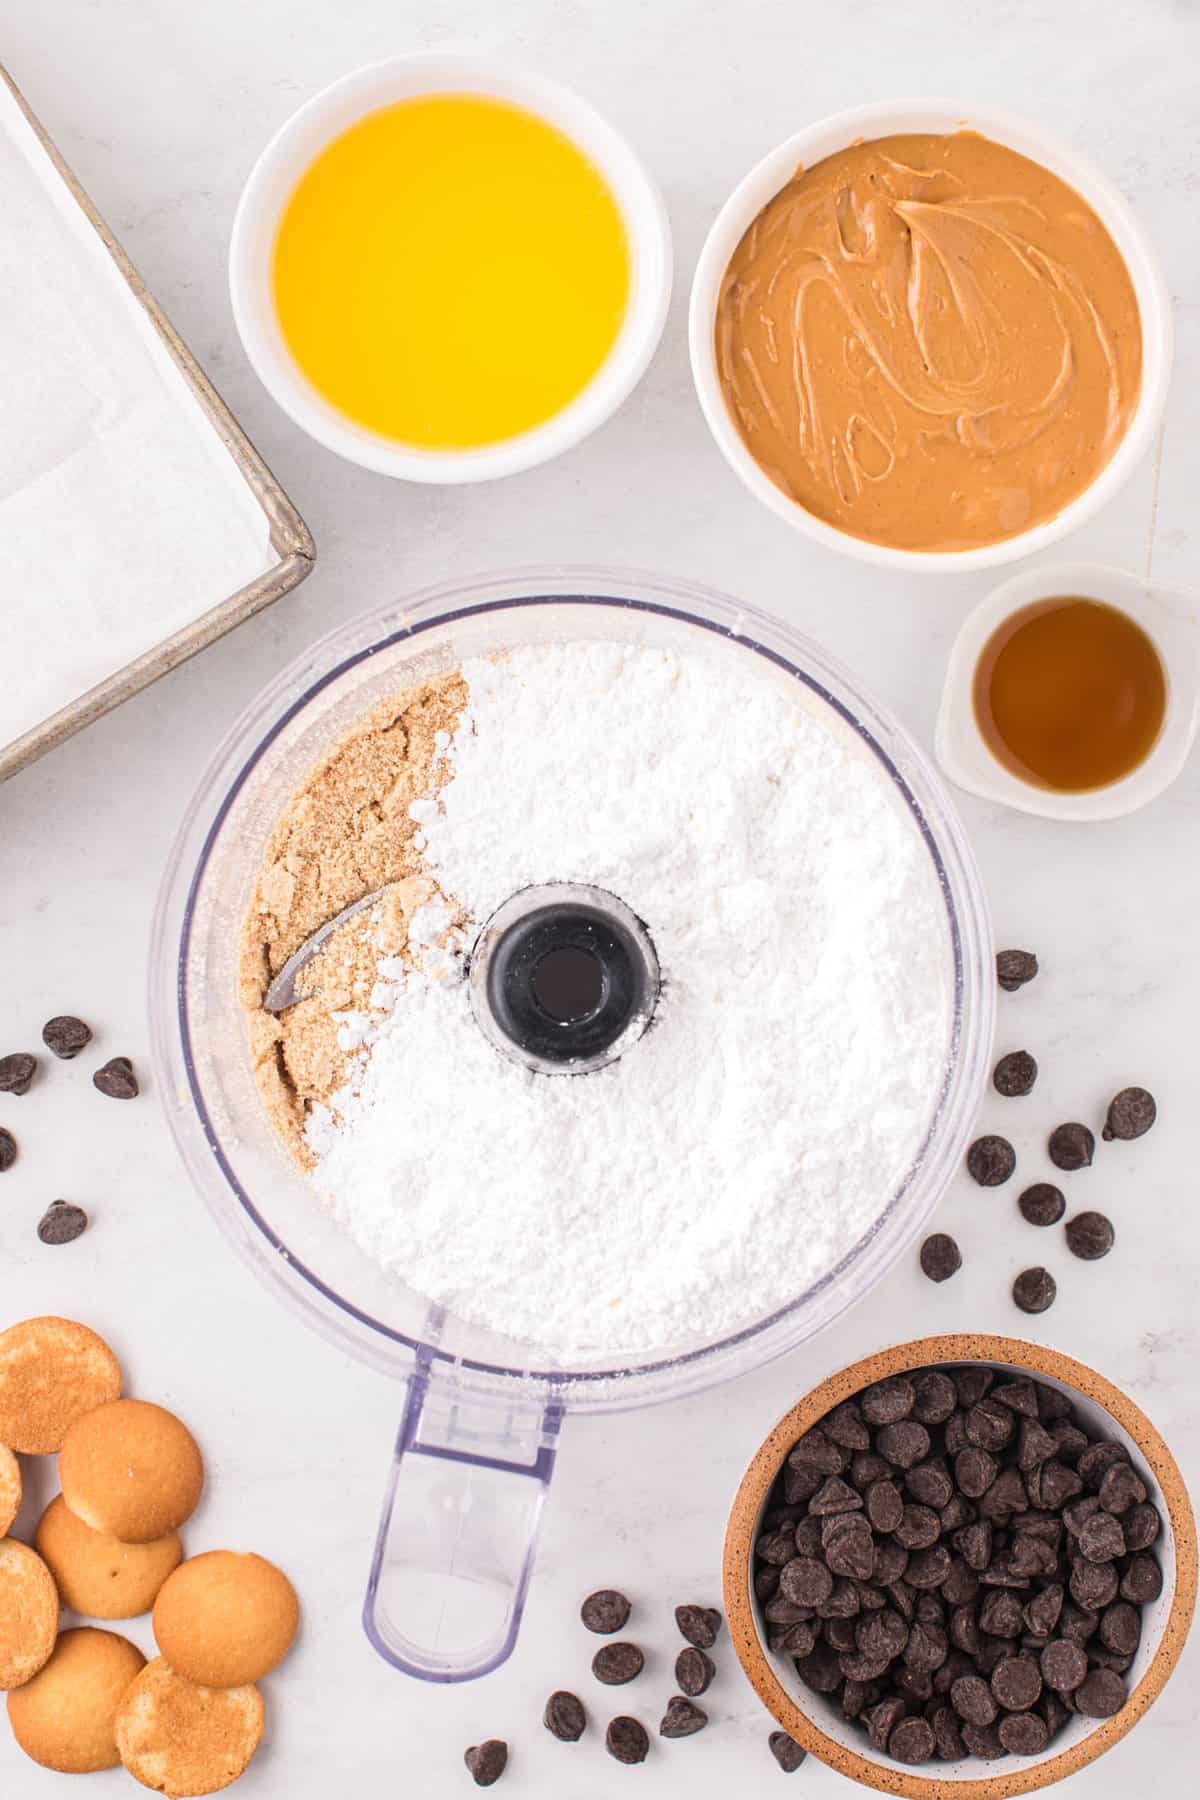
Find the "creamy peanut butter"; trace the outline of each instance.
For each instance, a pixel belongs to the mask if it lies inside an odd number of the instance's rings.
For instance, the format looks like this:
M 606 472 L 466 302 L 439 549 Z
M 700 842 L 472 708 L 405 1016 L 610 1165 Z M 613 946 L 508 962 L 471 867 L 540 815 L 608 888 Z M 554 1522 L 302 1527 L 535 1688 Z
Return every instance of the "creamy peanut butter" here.
M 718 305 L 714 335 L 719 375 L 731 415 L 752 455 L 777 487 L 820 519 L 855 536 L 897 548 L 927 551 L 963 550 L 1009 538 L 1057 514 L 1090 485 L 1120 443 L 1140 396 L 1142 353 L 1139 310 L 1127 266 L 1107 230 L 1080 195 L 1047 169 L 999 144 L 966 130 L 947 135 L 902 135 L 855 144 L 798 174 L 758 215 L 730 260 Z

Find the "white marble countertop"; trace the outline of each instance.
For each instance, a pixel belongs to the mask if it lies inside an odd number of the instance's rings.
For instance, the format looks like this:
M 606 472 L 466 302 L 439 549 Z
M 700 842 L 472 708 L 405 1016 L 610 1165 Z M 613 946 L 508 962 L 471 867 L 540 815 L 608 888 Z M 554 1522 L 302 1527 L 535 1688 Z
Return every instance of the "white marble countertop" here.
M 130 1054 L 148 1072 L 143 996 L 148 929 L 160 868 L 177 819 L 215 742 L 265 679 L 339 617 L 438 578 L 533 560 L 630 562 L 705 580 L 786 614 L 843 659 L 929 743 L 942 666 L 955 625 L 985 580 L 910 580 L 866 570 L 812 548 L 744 495 L 709 441 L 690 387 L 683 329 L 688 278 L 707 223 L 744 169 L 801 122 L 866 99 L 927 91 L 1008 104 L 1042 118 L 1099 160 L 1139 208 L 1163 252 L 1177 311 L 1178 357 L 1161 458 L 1064 550 L 1200 586 L 1192 393 L 1200 371 L 1195 72 L 1200 63 L 1200 9 L 1185 0 L 965 0 L 932 13 L 910 1 L 612 0 L 601 9 L 553 1 L 215 0 L 200 8 L 159 0 L 8 0 L 0 53 L 176 323 L 308 518 L 320 546 L 317 573 L 293 596 L 0 790 L 0 1052 L 35 1044 L 44 1018 L 67 1009 L 96 1022 L 99 1051 Z M 619 1701 L 654 1722 L 670 1688 L 673 1603 L 718 1598 L 721 1528 L 736 1479 L 773 1420 L 820 1376 L 865 1352 L 921 1331 L 981 1327 L 1041 1337 L 1097 1365 L 1149 1411 L 1200 1493 L 1195 1106 L 1200 979 L 1200 756 L 1166 797 L 1131 820 L 1074 830 L 963 800 L 1001 940 L 1037 949 L 1044 975 L 1001 1007 L 1000 1048 L 1030 1047 L 1044 1068 L 1035 1100 L 987 1106 L 985 1124 L 1010 1127 L 1031 1168 L 1039 1134 L 1059 1116 L 1094 1116 L 1117 1086 L 1142 1081 L 1159 1095 L 1162 1122 L 1144 1143 L 1113 1148 L 1071 1190 L 1114 1216 L 1119 1244 L 1107 1262 L 1083 1266 L 1018 1222 L 1012 1197 L 955 1181 L 939 1216 L 965 1248 L 961 1276 L 934 1289 L 906 1262 L 853 1314 L 785 1363 L 670 1410 L 567 1423 L 523 1637 L 509 1665 L 481 1683 L 436 1690 L 394 1674 L 367 1646 L 358 1615 L 401 1393 L 291 1320 L 231 1257 L 184 1178 L 153 1096 L 123 1108 L 98 1098 L 80 1065 L 52 1065 L 27 1098 L 0 1102 L 23 1150 L 0 1195 L 0 1322 L 44 1310 L 84 1316 L 113 1340 L 136 1392 L 177 1408 L 205 1443 L 211 1481 L 188 1544 L 260 1548 L 294 1574 L 304 1603 L 303 1641 L 268 1685 L 268 1742 L 239 1792 L 309 1800 L 350 1793 L 469 1793 L 462 1748 L 488 1734 L 514 1743 L 504 1793 L 552 1796 L 599 1800 L 630 1780 L 644 1793 L 719 1796 L 778 1778 L 764 1746 L 769 1723 L 724 1646 L 704 1737 L 655 1749 L 637 1776 L 609 1762 L 596 1735 L 565 1752 L 538 1722 L 548 1690 L 590 1684 L 575 1608 L 593 1585 L 623 1585 L 643 1606 L 651 1671 Z M 227 234 L 239 186 L 264 139 L 315 88 L 362 61 L 455 36 L 502 50 L 578 87 L 634 138 L 664 186 L 676 239 L 678 288 L 660 355 L 633 399 L 607 428 L 557 465 L 484 489 L 407 488 L 342 464 L 294 430 L 255 381 L 236 342 L 223 278 Z M 1200 1721 L 1200 1633 L 1151 1718 L 1071 1786 L 1085 1800 L 1180 1792 Z M 1058 1304 L 1037 1321 L 1016 1314 L 1007 1291 L 1014 1270 L 1043 1256 L 1061 1279 Z M 85 1204 L 94 1224 L 72 1249 L 43 1249 L 32 1232 L 43 1206 L 59 1195 Z M 55 1789 L 0 1731 L 0 1793 L 32 1800 Z M 811 1759 L 796 1781 L 820 1794 L 849 1791 Z M 118 1770 L 88 1786 L 97 1797 L 134 1791 Z

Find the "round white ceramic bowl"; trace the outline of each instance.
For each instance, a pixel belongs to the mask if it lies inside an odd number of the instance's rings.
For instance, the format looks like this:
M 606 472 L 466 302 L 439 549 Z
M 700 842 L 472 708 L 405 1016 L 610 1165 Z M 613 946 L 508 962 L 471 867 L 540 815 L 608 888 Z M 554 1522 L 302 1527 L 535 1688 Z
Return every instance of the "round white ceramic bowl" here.
M 690 357 L 697 394 L 714 439 L 736 474 L 773 513 L 816 542 L 871 564 L 897 569 L 960 572 L 999 566 L 1046 548 L 1090 519 L 1123 484 L 1154 438 L 1166 400 L 1173 341 L 1169 294 L 1158 260 L 1141 226 L 1116 188 L 1085 159 L 1044 133 L 1039 126 L 1001 109 L 942 99 L 905 99 L 862 106 L 833 116 L 797 132 L 769 154 L 739 184 L 718 215 L 706 239 L 692 281 L 689 322 Z M 729 259 L 754 218 L 796 173 L 856 141 L 893 134 L 949 132 L 971 128 L 1041 163 L 1080 192 L 1105 224 L 1126 261 L 1138 301 L 1143 335 L 1143 380 L 1138 406 L 1114 455 L 1092 484 L 1057 516 L 1019 535 L 967 551 L 925 552 L 899 549 L 858 538 L 822 521 L 778 489 L 749 452 L 728 411 L 719 381 L 714 343 L 716 309 Z
M 354 463 L 404 480 L 445 484 L 475 482 L 512 474 L 547 461 L 580 441 L 615 413 L 645 371 L 660 338 L 671 290 L 671 240 L 665 207 L 656 185 L 627 141 L 584 100 L 560 85 L 493 57 L 434 51 L 394 57 L 347 74 L 309 100 L 281 127 L 262 152 L 243 190 L 234 221 L 230 250 L 230 289 L 235 320 L 246 353 L 265 386 L 285 412 L 313 438 Z M 621 330 L 605 362 L 577 398 L 540 426 L 491 446 L 434 452 L 409 446 L 356 424 L 321 396 L 296 365 L 280 330 L 271 292 L 271 265 L 279 218 L 300 176 L 326 144 L 368 113 L 395 103 L 436 92 L 483 94 L 519 105 L 553 124 L 582 149 L 605 177 L 625 223 L 631 258 L 631 293 Z
M 936 757 L 945 774 L 958 787 L 1022 811 L 1064 821 L 1094 821 L 1116 818 L 1135 811 L 1159 796 L 1179 776 L 1195 740 L 1200 713 L 1200 622 L 1195 595 L 1147 583 L 1124 571 L 1085 563 L 1046 564 L 1008 579 L 977 606 L 962 625 L 949 658 L 935 738 Z M 1084 792 L 1058 793 L 1024 780 L 995 756 L 979 729 L 973 702 L 974 673 L 985 646 L 1006 618 L 1039 601 L 1060 596 L 1080 596 L 1104 602 L 1129 615 L 1149 636 L 1161 660 L 1166 681 L 1166 710 L 1159 736 L 1143 762 L 1122 780 Z

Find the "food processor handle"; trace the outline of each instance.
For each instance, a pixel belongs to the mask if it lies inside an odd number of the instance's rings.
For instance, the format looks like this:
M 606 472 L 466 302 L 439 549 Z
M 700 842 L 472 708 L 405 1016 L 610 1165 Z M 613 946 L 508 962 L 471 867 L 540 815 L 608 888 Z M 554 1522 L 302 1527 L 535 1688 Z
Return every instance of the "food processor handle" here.
M 447 1683 L 474 1679 L 498 1667 L 510 1655 L 519 1632 L 543 1505 L 555 1463 L 562 1404 L 549 1387 L 509 1396 L 477 1394 L 463 1388 L 455 1366 L 424 1349 L 410 1378 L 371 1568 L 363 1615 L 364 1628 L 375 1649 L 394 1667 L 423 1679 Z

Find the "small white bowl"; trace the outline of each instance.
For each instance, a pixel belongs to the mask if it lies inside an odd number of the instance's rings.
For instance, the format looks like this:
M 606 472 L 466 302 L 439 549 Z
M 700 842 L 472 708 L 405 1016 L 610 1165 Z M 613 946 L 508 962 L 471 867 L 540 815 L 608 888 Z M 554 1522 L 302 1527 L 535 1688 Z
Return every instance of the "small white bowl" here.
M 1088 161 L 1042 132 L 1041 127 L 1000 109 L 941 99 L 906 99 L 867 105 L 824 119 L 794 134 L 760 162 L 737 187 L 716 218 L 703 247 L 692 281 L 689 322 L 690 357 L 698 398 L 715 441 L 736 474 L 771 511 L 816 542 L 868 563 L 895 569 L 964 572 L 1003 565 L 1046 548 L 1090 519 L 1125 481 L 1153 440 L 1166 401 L 1173 341 L 1169 293 L 1158 260 L 1142 228 L 1118 191 Z M 735 249 L 757 215 L 802 167 L 809 167 L 858 140 L 903 133 L 941 133 L 970 128 L 1042 164 L 1080 192 L 1106 226 L 1127 264 L 1139 306 L 1143 341 L 1142 389 L 1137 408 L 1113 457 L 1088 488 L 1056 516 L 1016 536 L 969 550 L 934 552 L 895 548 L 860 539 L 821 520 L 776 487 L 748 450 L 726 407 L 716 363 L 714 327 L 724 275 Z
M 475 482 L 512 474 L 548 460 L 582 440 L 612 415 L 643 375 L 660 338 L 670 297 L 672 266 L 669 224 L 659 189 L 627 141 L 585 101 L 564 87 L 490 56 L 433 51 L 391 58 L 347 74 L 309 100 L 282 126 L 262 152 L 244 188 L 235 217 L 230 246 L 230 290 L 235 321 L 248 358 L 275 401 L 310 436 L 354 463 L 405 480 L 446 484 Z M 585 152 L 604 176 L 625 223 L 631 258 L 631 293 L 621 330 L 605 362 L 578 397 L 542 425 L 496 444 L 464 450 L 432 451 L 409 446 L 356 424 L 319 394 L 296 365 L 281 334 L 271 292 L 271 260 L 280 215 L 301 175 L 325 145 L 368 113 L 400 101 L 437 92 L 474 93 L 507 100 L 551 122 Z
M 1200 641 L 1196 596 L 1146 583 L 1123 571 L 1084 563 L 1045 565 L 1009 579 L 987 597 L 966 619 L 951 650 L 935 737 L 935 753 L 940 766 L 955 786 L 1026 812 L 1057 820 L 1084 821 L 1111 819 L 1133 812 L 1159 796 L 1180 774 L 1196 736 L 1200 707 L 1198 656 Z M 1147 633 L 1159 654 L 1166 680 L 1166 710 L 1160 734 L 1144 761 L 1126 777 L 1102 787 L 1077 793 L 1054 792 L 1025 781 L 1000 761 L 980 733 L 973 702 L 974 675 L 981 654 L 997 628 L 1014 613 L 1046 598 L 1078 596 L 1105 602 L 1124 612 Z

